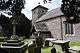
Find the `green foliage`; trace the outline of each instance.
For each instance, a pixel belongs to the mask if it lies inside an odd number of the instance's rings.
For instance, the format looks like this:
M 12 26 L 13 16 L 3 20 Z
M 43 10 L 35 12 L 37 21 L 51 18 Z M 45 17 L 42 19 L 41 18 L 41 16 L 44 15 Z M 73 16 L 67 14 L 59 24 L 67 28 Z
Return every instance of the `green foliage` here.
M 80 1 L 79 0 L 75 1 L 77 0 L 62 0 L 63 4 L 62 3 L 62 8 L 61 8 L 63 13 L 67 16 L 78 16 L 80 14 L 78 14 L 80 10 L 80 9 L 77 8 L 80 7 Z
M 11 27 L 10 31 L 12 31 L 13 30 L 12 23 L 15 18 L 16 24 L 17 22 L 16 27 L 16 35 L 23 36 L 23 35 L 27 37 L 28 39 L 31 34 L 31 22 L 27 17 L 26 18 L 24 14 L 20 13 L 20 15 L 10 18 L 10 24 L 11 22 L 10 29 Z
M 48 48 L 43 48 L 41 49 L 41 53 L 51 53 L 51 51 L 52 47 L 46 47 Z
M 62 3 L 61 8 L 61 9 L 64 14 L 67 18 L 67 21 L 70 22 L 71 21 L 72 22 L 77 22 L 75 23 L 79 22 L 80 14 L 80 0 L 62 0 L 63 5 Z M 71 20 L 70 20 L 71 18 L 69 17 L 73 17 L 75 19 Z
M 52 47 L 47 47 L 49 48 L 41 48 L 41 53 L 51 53 L 51 51 Z M 23 53 L 28 53 L 28 50 L 27 50 Z
M 5 10 L 10 10 L 12 13 L 13 15 L 17 9 L 21 9 L 24 8 L 25 0 L 0 0 L 0 8 L 1 12 L 3 10 L 7 11 Z
M 2 26 L 2 30 L 4 34 L 9 35 L 11 31 L 9 31 L 9 29 L 10 25 L 11 27 L 9 18 L 1 14 L 0 21 L 0 25 Z
M 0 37 L 4 37 L 4 34 L 0 32 Z

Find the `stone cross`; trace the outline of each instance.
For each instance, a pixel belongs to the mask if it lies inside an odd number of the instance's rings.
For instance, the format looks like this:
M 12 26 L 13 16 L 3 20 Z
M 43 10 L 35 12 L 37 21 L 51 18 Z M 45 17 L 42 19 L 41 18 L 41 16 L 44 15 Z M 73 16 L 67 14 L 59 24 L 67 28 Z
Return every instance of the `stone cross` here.
M 13 27 L 13 35 L 11 37 L 12 40 L 18 40 L 19 38 L 16 34 L 16 27 L 17 23 L 15 19 L 14 19 L 12 23 Z
M 16 23 L 17 25 L 15 18 L 12 23 L 13 27 L 13 35 L 16 35 Z

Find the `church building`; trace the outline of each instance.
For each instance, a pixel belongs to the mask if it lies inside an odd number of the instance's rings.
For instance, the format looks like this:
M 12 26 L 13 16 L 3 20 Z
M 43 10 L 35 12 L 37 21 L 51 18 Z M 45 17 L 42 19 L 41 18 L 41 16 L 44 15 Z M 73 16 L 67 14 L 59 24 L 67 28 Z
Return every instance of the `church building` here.
M 48 11 L 48 9 L 46 7 L 39 5 L 33 9 L 32 9 L 32 23 L 35 26 L 36 31 L 38 31 L 39 29 L 36 29 L 37 27 L 36 27 L 36 24 L 41 26 L 37 28 L 40 28 L 41 29 L 42 28 L 42 31 L 43 29 L 47 28 L 47 31 L 50 31 L 51 32 L 51 35 L 53 38 L 56 38 L 56 39 L 65 39 L 66 37 L 75 37 L 76 36 L 76 37 L 79 37 L 80 34 L 80 23 L 76 23 L 76 24 L 69 23 L 66 21 L 66 18 L 62 12 L 61 10 L 61 7 L 58 7 L 59 8 L 53 9 L 51 11 Z M 43 36 L 45 36 L 44 34 Z M 40 28 L 40 27 L 42 27 Z M 43 27 L 44 26 L 44 27 Z

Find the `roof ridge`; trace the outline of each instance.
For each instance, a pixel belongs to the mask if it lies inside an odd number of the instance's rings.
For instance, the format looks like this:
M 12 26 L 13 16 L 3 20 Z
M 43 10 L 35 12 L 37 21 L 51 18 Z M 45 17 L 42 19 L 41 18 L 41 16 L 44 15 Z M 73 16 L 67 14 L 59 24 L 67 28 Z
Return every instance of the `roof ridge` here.
M 60 8 L 62 7 L 58 7 L 56 8 L 51 10 L 46 13 L 42 16 L 41 15 L 41 19 L 40 17 L 36 22 L 44 20 L 49 19 L 53 17 L 57 17 L 58 16 L 63 15 L 63 14 Z

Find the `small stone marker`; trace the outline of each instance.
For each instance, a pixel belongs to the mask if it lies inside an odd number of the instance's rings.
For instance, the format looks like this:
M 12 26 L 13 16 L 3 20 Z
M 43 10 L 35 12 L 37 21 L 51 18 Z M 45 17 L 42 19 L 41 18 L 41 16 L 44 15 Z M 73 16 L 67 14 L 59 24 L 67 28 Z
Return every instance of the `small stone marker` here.
M 55 40 L 57 41 L 52 41 L 52 43 L 53 43 L 55 48 L 57 52 L 64 53 L 64 52 L 69 53 L 69 49 L 68 51 L 69 45 L 69 41 L 59 40 Z
M 36 46 L 35 41 L 33 41 L 33 44 L 29 45 L 28 49 L 28 53 L 41 53 L 41 47 Z
M 54 47 L 51 49 L 51 53 L 56 53 L 56 49 Z
M 46 38 L 45 41 L 45 46 L 49 47 L 47 46 L 49 46 L 49 42 L 55 41 L 57 39 L 51 38 Z

